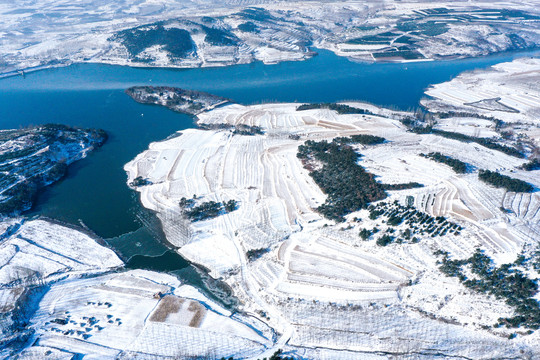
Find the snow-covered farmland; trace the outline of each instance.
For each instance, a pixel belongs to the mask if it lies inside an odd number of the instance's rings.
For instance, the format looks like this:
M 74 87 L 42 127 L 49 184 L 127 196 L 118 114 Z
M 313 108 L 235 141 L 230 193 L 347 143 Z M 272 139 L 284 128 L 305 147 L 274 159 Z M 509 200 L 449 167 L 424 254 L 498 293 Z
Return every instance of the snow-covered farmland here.
M 124 265 L 113 251 L 98 244 L 92 237 L 79 231 L 42 220 L 36 220 L 25 222 L 21 220 L 11 220 L 0 223 L 4 234 L 0 243 L 0 284 L 4 286 L 12 284 L 21 284 L 38 282 L 45 279 L 50 280 L 57 278 L 64 277 L 67 273 L 86 274 L 103 272 Z
M 403 124 L 391 118 L 405 115 L 358 103 L 348 103 L 382 115 L 340 115 L 328 109 L 296 111 L 297 104 L 229 105 L 199 115 L 199 123 L 260 126 L 265 134 L 239 135 L 228 129 L 215 130 L 187 129 L 171 139 L 155 143 L 125 166 L 130 181 L 138 177 L 148 180 L 150 185 L 137 186 L 143 205 L 158 212 L 168 239 L 183 256 L 210 269 L 213 276 L 224 279 L 244 303 L 244 310 L 257 316 L 282 334 L 276 346 L 304 353 L 324 352 L 326 358 L 342 358 L 343 353 L 369 356 L 376 352 L 407 354 L 414 351 L 421 358 L 430 358 L 434 353 L 481 358 L 539 351 L 537 333 L 507 341 L 508 331 L 504 329 L 487 330 L 502 316 L 512 316 L 513 310 L 502 302 L 470 291 L 453 278 L 447 278 L 438 269 L 435 250 L 446 250 L 458 258 L 468 257 L 480 246 L 498 264 L 512 262 L 523 249 L 534 247 L 538 226 L 536 209 L 540 204 L 537 194 L 513 195 L 480 182 L 475 173 L 455 174 L 448 166 L 420 156 L 433 150 L 468 163 L 474 169 L 491 169 L 523 178 L 538 187 L 540 180 L 518 169 L 523 160 L 471 143 L 464 143 L 434 135 L 407 132 Z M 438 236 L 420 235 L 418 243 L 377 246 L 373 240 L 362 241 L 358 235 L 360 228 L 387 228 L 383 221 L 370 219 L 367 209 L 350 214 L 345 222 L 336 224 L 323 218 L 315 210 L 326 198 L 295 154 L 305 140 L 320 140 L 355 134 L 369 134 L 386 137 L 387 142 L 376 146 L 355 145 L 361 156 L 360 164 L 386 184 L 420 182 L 425 187 L 391 192 L 387 201 L 404 203 L 412 195 L 416 209 L 431 215 L 445 217 L 464 228 L 459 235 Z M 238 209 L 210 219 L 190 223 L 179 204 L 182 198 L 193 199 L 194 203 L 237 201 Z M 254 259 L 249 253 L 266 248 Z M 516 211 L 501 211 L 502 202 L 507 209 L 517 207 Z
M 244 357 L 261 353 L 272 341 L 264 336 L 272 335 L 271 331 L 260 322 L 251 321 L 240 316 L 232 317 L 230 312 L 212 303 L 201 302 L 178 294 L 198 292 L 194 289 L 185 289 L 176 278 L 168 275 L 138 270 L 84 279 L 66 280 L 55 283 L 39 302 L 39 308 L 31 320 L 31 327 L 35 329 L 39 346 L 60 349 L 72 353 L 86 354 L 103 358 L 129 358 L 150 356 L 183 358 L 195 356 L 207 356 L 211 358 L 220 358 L 224 356 Z
M 39 358 L 52 355 L 56 358 L 71 358 L 78 353 L 102 359 L 129 358 L 207 356 L 211 358 L 256 356 L 272 345 L 275 336 L 273 330 L 259 320 L 249 315 L 234 314 L 207 298 L 195 288 L 183 284 L 175 277 L 165 274 L 140 270 L 122 271 L 123 263 L 113 251 L 100 245 L 91 237 L 77 230 L 42 220 L 24 221 L 20 219 L 8 219 L 0 224 L 3 234 L 0 243 L 0 336 L 4 344 L 0 352 L 1 357 Z
M 540 92 L 538 86 L 540 78 L 540 59 L 530 58 L 523 58 L 512 61 L 495 65 L 486 70 L 479 70 L 462 74 L 450 81 L 432 86 L 425 93 L 432 98 L 423 100 L 422 104 L 432 111 L 439 112 L 453 111 L 457 112 L 474 113 L 501 120 L 507 123 L 499 131 L 524 135 L 520 140 L 529 140 L 539 147 L 540 141 L 538 130 L 540 126 Z M 444 130 L 457 131 L 476 136 L 489 137 L 494 135 L 495 125 L 492 121 L 477 119 L 450 118 L 441 119 L 437 126 Z

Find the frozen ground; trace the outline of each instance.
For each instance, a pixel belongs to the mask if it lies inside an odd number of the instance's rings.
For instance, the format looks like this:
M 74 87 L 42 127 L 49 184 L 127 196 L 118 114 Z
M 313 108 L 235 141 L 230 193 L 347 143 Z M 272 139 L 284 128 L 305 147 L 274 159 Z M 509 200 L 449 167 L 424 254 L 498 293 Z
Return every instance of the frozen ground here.
M 205 356 L 216 359 L 225 356 L 244 357 L 261 353 L 271 342 L 263 334 L 271 336 L 272 332 L 260 322 L 251 322 L 240 317 L 231 317 L 230 313 L 214 304 L 201 302 L 178 294 L 198 291 L 185 289 L 175 277 L 147 271 L 131 271 L 85 279 L 67 280 L 54 284 L 41 300 L 38 309 L 31 320 L 31 327 L 36 330 L 34 346 L 59 349 L 72 353 L 87 354 L 91 357 L 107 359 L 155 358 L 184 358 L 196 356 Z M 24 351 L 34 351 L 32 347 Z
M 9 358 L 17 354 L 22 359 L 35 359 L 50 356 L 57 358 L 71 358 L 77 354 L 87 355 L 91 358 L 109 359 L 122 358 L 184 358 L 192 356 L 206 356 L 211 359 L 224 356 L 247 357 L 261 353 L 271 345 L 275 336 L 272 330 L 261 321 L 247 315 L 234 314 L 208 299 L 193 287 L 181 284 L 177 278 L 169 275 L 141 270 L 122 271 L 123 263 L 112 251 L 100 245 L 92 238 L 82 232 L 43 220 L 24 221 L 20 219 L 11 219 L 1 223 L 3 234 L 0 244 L 0 295 L 1 307 L 0 326 L 2 343 L 1 358 Z
M 68 273 L 83 274 L 106 271 L 124 265 L 112 250 L 105 248 L 97 243 L 93 238 L 81 232 L 42 220 L 25 221 L 21 220 L 13 220 L 0 223 L 4 235 L 0 244 L 0 284 L 5 286 L 30 284 L 45 280 L 50 281 L 63 277 Z
M 47 0 L 38 2 L 29 1 L 0 4 L 0 75 L 14 75 L 19 70 L 65 65 L 74 62 L 95 62 L 137 66 L 181 67 L 220 66 L 258 61 L 269 63 L 291 60 L 301 60 L 314 56 L 310 46 L 328 49 L 341 56 L 363 61 L 412 61 L 485 55 L 496 52 L 534 47 L 540 42 L 538 8 L 536 2 L 509 1 L 490 3 L 411 1 L 366 2 L 346 1 L 327 2 L 311 1 L 280 2 L 276 1 L 219 1 L 207 0 L 185 1 L 140 0 L 136 2 L 99 0 L 67 2 L 60 0 Z
M 502 120 L 504 124 L 498 129 L 498 133 L 506 133 L 510 139 L 521 141 L 525 145 L 536 147 L 540 146 L 540 90 L 538 86 L 540 79 L 540 59 L 524 58 L 510 62 L 498 64 L 486 70 L 480 70 L 463 74 L 448 82 L 431 86 L 425 93 L 431 97 L 422 101 L 423 105 L 433 112 L 458 112 L 473 113 Z M 467 119 L 451 117 L 439 120 L 437 126 L 454 131 L 473 133 L 488 137 L 493 136 L 496 127 L 493 121 L 478 119 Z
M 158 212 L 168 239 L 185 257 L 210 269 L 213 276 L 225 279 L 244 303 L 244 311 L 255 315 L 282 334 L 275 346 L 312 358 L 376 358 L 382 354 L 421 359 L 442 356 L 481 358 L 524 356 L 538 353 L 538 332 L 507 340 L 509 329 L 491 327 L 499 317 L 512 316 L 513 310 L 501 301 L 471 292 L 455 279 L 446 277 L 439 271 L 434 251 L 442 248 L 458 258 L 467 258 L 479 246 L 498 264 L 513 262 L 521 251 L 533 251 L 540 235 L 540 198 L 537 193 L 527 194 L 506 193 L 479 181 L 476 173 L 457 175 L 447 166 L 422 157 L 420 153 L 438 151 L 466 162 L 473 167 L 498 171 L 540 186 L 537 174 L 517 169 L 525 161 L 473 143 L 464 143 L 438 136 L 410 133 L 397 119 L 405 115 L 357 103 L 348 103 L 354 107 L 367 108 L 380 115 L 341 115 L 326 109 L 296 111 L 297 104 L 230 105 L 199 115 L 199 123 L 259 126 L 265 131 L 263 135 L 234 135 L 232 131 L 191 129 L 180 132 L 178 137 L 156 143 L 125 166 L 130 181 L 140 176 L 152 184 L 138 187 L 143 205 Z M 360 164 L 386 184 L 415 181 L 424 184 L 423 188 L 390 192 L 389 201 L 405 202 L 412 195 L 416 209 L 434 216 L 443 216 L 464 228 L 459 235 L 438 236 L 420 235 L 419 243 L 378 246 L 374 240 L 362 241 L 358 235 L 359 229 L 376 227 L 383 231 L 388 226 L 379 220 L 371 220 L 366 209 L 349 215 L 346 222 L 337 224 L 322 218 L 314 209 L 326 199 L 296 155 L 298 146 L 306 140 L 321 140 L 354 134 L 371 134 L 385 137 L 389 141 L 373 147 L 359 146 Z M 179 202 L 183 197 L 195 199 L 195 203 L 237 201 L 238 209 L 207 220 L 191 222 L 184 217 Z M 258 258 L 250 257 L 248 251 L 267 248 Z M 507 204 L 513 211 L 500 211 L 501 203 Z

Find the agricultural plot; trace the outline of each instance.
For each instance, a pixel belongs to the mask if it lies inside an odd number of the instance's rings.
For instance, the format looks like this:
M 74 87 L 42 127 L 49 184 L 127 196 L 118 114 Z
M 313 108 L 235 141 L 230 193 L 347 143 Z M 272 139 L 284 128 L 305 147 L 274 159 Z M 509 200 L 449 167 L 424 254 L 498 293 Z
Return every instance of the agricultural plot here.
M 269 340 L 258 334 L 257 330 L 243 324 L 240 319 L 232 319 L 226 311 L 209 309 L 198 301 L 181 297 L 174 294 L 177 288 L 181 289 L 177 279 L 171 276 L 143 271 L 131 271 L 118 274 L 112 274 L 84 280 L 67 280 L 54 284 L 40 301 L 39 309 L 31 320 L 31 326 L 36 328 L 40 346 L 48 346 L 74 353 L 99 355 L 103 358 L 114 358 L 120 356 L 160 356 L 177 357 L 196 356 L 202 354 L 219 357 L 226 356 L 247 356 L 257 354 L 264 350 Z
M 200 128 L 182 131 L 182 136 L 156 143 L 125 166 L 130 181 L 138 177 L 147 178 L 150 184 L 136 188 L 145 206 L 157 211 L 169 241 L 178 246 L 181 255 L 210 269 L 212 275 L 224 279 L 243 303 L 244 309 L 282 334 L 277 343 L 293 351 L 317 345 L 333 358 L 340 358 L 340 350 L 363 355 L 376 351 L 416 351 L 427 358 L 433 355 L 433 344 L 421 339 L 444 338 L 445 342 L 437 341 L 437 353 L 459 354 L 476 358 L 490 358 L 489 345 L 513 353 L 522 345 L 529 351 L 539 351 L 529 341 L 539 335 L 522 332 L 517 338 L 506 340 L 513 330 L 493 327 L 501 315 L 512 317 L 512 308 L 462 285 L 454 278 L 446 278 L 440 271 L 434 250 L 443 249 L 458 258 L 468 258 L 477 246 L 485 250 L 497 265 L 514 260 L 521 250 L 533 245 L 526 229 L 537 229 L 535 205 L 527 206 L 525 202 L 538 203 L 535 193 L 514 195 L 491 187 L 478 179 L 477 169 L 505 172 L 514 168 L 513 177 L 523 178 L 538 187 L 538 180 L 525 170 L 516 170 L 524 160 L 472 142 L 467 143 L 433 134 L 418 134 L 408 131 L 397 119 L 408 115 L 357 103 L 348 103 L 348 107 L 366 110 L 338 114 L 340 107 L 318 106 L 297 112 L 297 104 L 275 104 L 248 106 L 229 105 L 198 115 Z M 342 142 L 346 139 L 372 139 L 357 135 L 370 135 L 386 139 L 370 145 L 347 142 L 360 155 L 357 162 L 383 184 L 421 183 L 425 187 L 386 191 L 387 199 L 344 216 L 344 221 L 337 223 L 321 216 L 316 209 L 326 201 L 326 195 L 308 173 L 321 167 L 315 160 L 308 170 L 297 156 L 300 146 L 308 140 Z M 237 210 L 204 220 L 192 221 L 183 214 L 179 202 L 188 200 L 198 204 L 236 200 Z M 439 153 L 466 164 L 470 172 L 457 174 L 449 165 L 421 156 L 430 152 Z M 402 339 L 391 345 L 383 341 L 396 328 L 403 329 Z M 240 134 L 234 130 L 242 125 L 261 128 L 258 134 Z M 377 314 L 360 324 L 352 319 L 366 318 L 368 312 Z M 372 231 L 365 241 L 360 235 L 363 228 Z M 394 238 L 382 246 L 380 239 L 383 235 Z M 517 196 L 529 199 L 517 206 Z M 519 207 L 518 211 L 501 211 L 501 204 L 510 210 Z
M 194 288 L 180 283 L 175 276 L 140 270 L 120 271 L 124 264 L 111 250 L 100 245 L 91 237 L 79 231 L 42 220 L 24 221 L 17 218 L 2 222 L 0 246 L 0 307 L 1 315 L 0 328 L 3 344 L 0 353 L 2 357 L 24 356 L 31 357 L 53 356 L 70 358 L 78 354 L 97 356 L 104 359 L 158 356 L 180 357 L 197 356 L 204 353 L 218 357 L 240 357 L 253 356 L 264 351 L 270 346 L 274 332 L 261 322 L 240 314 L 233 314 L 205 297 Z M 35 341 L 27 343 L 28 336 L 33 336 Z
M 386 9 L 382 11 L 385 15 L 385 19 L 372 18 L 367 22 L 380 26 L 364 27 L 357 27 L 324 40 L 323 44 L 340 55 L 365 60 L 388 61 L 414 61 L 430 59 L 438 59 L 450 56 L 462 57 L 484 55 L 496 49 L 519 49 L 531 47 L 531 39 L 538 37 L 536 30 L 532 27 L 526 29 L 520 26 L 524 20 L 534 22 L 540 20 L 534 11 L 528 13 L 521 10 L 497 9 L 498 8 L 487 9 L 439 3 L 436 9 L 432 6 L 424 8 L 406 5 L 402 8 Z M 493 102 L 477 103 L 476 106 L 496 106 L 512 111 L 512 109 Z
M 469 124 L 476 127 L 478 133 L 496 132 L 498 137 L 503 136 L 527 149 L 532 149 L 539 144 L 537 131 L 539 124 L 538 120 L 540 113 L 538 106 L 540 95 L 536 85 L 539 78 L 540 59 L 524 59 L 498 64 L 487 70 L 464 74 L 448 82 L 431 86 L 425 93 L 434 99 L 424 99 L 421 103 L 433 112 L 446 113 L 451 112 L 460 113 L 474 113 L 477 120 L 471 123 L 471 119 L 467 120 Z M 454 116 L 439 120 L 440 126 L 449 126 L 456 121 Z
M 0 245 L 0 255 L 2 259 L 0 270 L 0 282 L 3 286 L 33 284 L 46 280 L 63 277 L 67 273 L 84 273 L 101 272 L 122 266 L 123 263 L 112 250 L 102 247 L 91 237 L 83 233 L 58 225 L 41 220 L 37 220 L 26 222 L 19 220 L 13 222 L 9 227 L 5 228 Z

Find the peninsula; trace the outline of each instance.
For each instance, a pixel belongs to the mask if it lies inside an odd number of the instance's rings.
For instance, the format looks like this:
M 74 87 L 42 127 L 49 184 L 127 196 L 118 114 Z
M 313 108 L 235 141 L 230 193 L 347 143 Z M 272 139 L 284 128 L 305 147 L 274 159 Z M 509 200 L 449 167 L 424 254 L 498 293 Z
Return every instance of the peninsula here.
M 69 164 L 84 157 L 91 151 L 103 145 L 107 138 L 107 134 L 103 130 L 87 129 L 80 129 L 59 124 L 49 124 L 18 130 L 0 130 L 0 214 L 5 216 L 17 214 L 30 208 L 38 189 L 54 182 L 63 177 Z

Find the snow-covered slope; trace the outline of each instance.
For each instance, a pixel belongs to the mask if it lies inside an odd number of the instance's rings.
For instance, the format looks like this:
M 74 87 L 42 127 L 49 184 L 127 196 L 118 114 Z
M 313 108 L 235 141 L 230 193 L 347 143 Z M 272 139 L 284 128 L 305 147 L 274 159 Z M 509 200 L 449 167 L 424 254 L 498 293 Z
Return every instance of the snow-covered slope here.
M 525 352 L 538 353 L 538 333 L 507 341 L 508 330 L 491 328 L 498 318 L 513 315 L 513 309 L 503 302 L 469 291 L 455 278 L 447 278 L 439 271 L 436 250 L 448 251 L 457 258 L 467 258 L 479 246 L 498 264 L 514 261 L 522 249 L 533 246 L 540 230 L 537 222 L 523 211 L 524 216 L 500 210 L 500 201 L 513 196 L 479 181 L 475 172 L 458 176 L 447 166 L 422 157 L 421 153 L 438 151 L 466 162 L 476 168 L 497 170 L 540 186 L 538 177 L 517 169 L 524 161 L 473 143 L 465 143 L 434 135 L 410 133 L 396 118 L 404 115 L 356 103 L 348 104 L 388 116 L 366 115 L 341 115 L 326 109 L 296 111 L 297 104 L 230 105 L 199 115 L 199 123 L 259 126 L 265 131 L 263 135 L 236 135 L 230 130 L 189 129 L 170 140 L 154 143 L 125 167 L 130 181 L 140 176 L 152 184 L 138 187 L 143 205 L 158 212 L 168 239 L 185 257 L 210 269 L 212 275 L 226 280 L 245 304 L 245 310 L 256 314 L 283 335 L 276 344 L 296 352 L 339 359 L 343 356 L 370 356 L 378 353 L 415 355 L 419 358 L 430 358 L 439 354 L 485 359 L 497 356 L 515 356 L 522 348 Z M 417 182 L 424 184 L 422 188 L 390 192 L 385 202 L 405 204 L 410 196 L 417 211 L 437 217 L 442 216 L 463 227 L 462 233 L 443 236 L 419 235 L 419 242 L 378 246 L 374 240 L 363 241 L 358 235 L 360 229 L 377 227 L 383 232 L 390 227 L 379 219 L 371 219 L 366 209 L 350 214 L 345 223 L 336 224 L 323 218 L 315 210 L 326 198 L 297 157 L 298 146 L 307 140 L 321 140 L 354 134 L 370 134 L 384 137 L 388 141 L 378 146 L 359 146 L 360 164 L 386 184 Z M 184 197 L 199 204 L 237 200 L 238 209 L 207 220 L 189 222 L 178 202 Z M 534 209 L 540 204 L 540 198 L 535 193 L 525 196 Z M 249 257 L 249 250 L 268 249 L 257 258 Z M 396 227 L 396 234 L 406 229 L 403 224 Z

